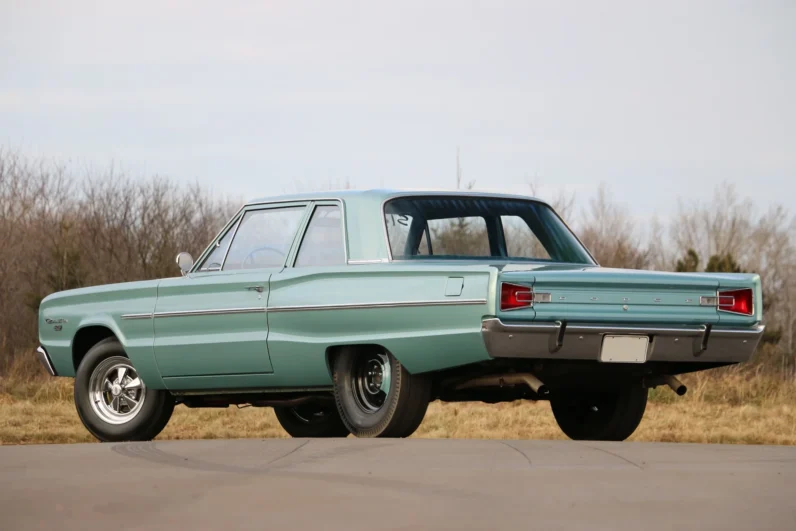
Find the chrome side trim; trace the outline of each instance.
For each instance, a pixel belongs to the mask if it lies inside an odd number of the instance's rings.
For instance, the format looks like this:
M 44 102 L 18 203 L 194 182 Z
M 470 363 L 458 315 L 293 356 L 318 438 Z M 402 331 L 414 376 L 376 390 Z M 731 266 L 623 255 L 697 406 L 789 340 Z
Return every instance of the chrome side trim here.
M 57 376 L 56 372 L 50 361 L 49 357 L 45 349 L 40 345 L 36 350 L 38 360 L 44 367 L 50 376 Z
M 450 306 L 473 305 L 483 305 L 487 304 L 487 299 L 463 299 L 461 300 L 432 300 L 376 303 L 352 303 L 321 305 L 272 306 L 267 309 L 268 312 L 322 311 L 331 310 L 372 309 L 381 308 L 425 307 L 430 306 Z
M 150 319 L 154 316 L 153 315 L 152 313 L 141 313 L 137 314 L 125 314 L 121 315 L 121 319 L 128 320 L 146 319 Z
M 235 308 L 219 309 L 193 310 L 158 312 L 154 313 L 155 318 L 177 317 L 192 316 L 224 315 L 233 314 L 258 313 L 265 313 L 266 308 L 261 306 L 259 307 Z

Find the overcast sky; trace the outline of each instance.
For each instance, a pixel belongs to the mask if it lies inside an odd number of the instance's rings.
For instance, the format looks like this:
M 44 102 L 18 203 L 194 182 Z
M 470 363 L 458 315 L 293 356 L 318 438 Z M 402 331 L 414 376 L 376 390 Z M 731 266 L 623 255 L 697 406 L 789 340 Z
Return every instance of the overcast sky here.
M 709 199 L 716 184 L 728 180 L 763 207 L 777 201 L 796 211 L 796 1 L 643 2 L 409 1 L 111 2 L 0 0 L 0 145 L 81 165 L 106 165 L 114 161 L 134 175 L 160 174 L 209 185 L 217 192 L 245 198 L 352 183 L 356 187 L 454 187 L 456 148 L 460 148 L 465 181 L 476 180 L 476 188 L 528 193 L 527 181 L 541 182 L 541 196 L 550 196 L 561 188 L 575 191 L 583 203 L 603 181 L 634 216 L 672 214 L 680 197 Z

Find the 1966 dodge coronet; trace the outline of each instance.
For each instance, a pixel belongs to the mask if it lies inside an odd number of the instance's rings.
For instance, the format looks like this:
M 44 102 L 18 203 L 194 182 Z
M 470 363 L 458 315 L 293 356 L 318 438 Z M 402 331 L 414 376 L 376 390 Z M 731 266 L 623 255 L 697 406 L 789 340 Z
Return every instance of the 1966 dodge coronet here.
M 683 274 L 601 268 L 547 203 L 521 196 L 449 192 L 413 192 L 374 190 L 288 196 L 249 202 L 228 223 L 195 262 L 186 252 L 177 257 L 183 277 L 78 289 L 49 295 L 40 307 L 40 359 L 51 375 L 75 377 L 75 406 L 87 430 L 103 441 L 152 439 L 166 426 L 175 405 L 218 407 L 240 404 L 274 408 L 281 425 L 293 436 L 408 437 L 420 426 L 430 400 L 502 402 L 520 399 L 549 400 L 558 425 L 572 439 L 623 440 L 631 435 L 642 419 L 650 386 L 667 385 L 680 394 L 686 391 L 675 375 L 745 361 L 753 354 L 763 332 L 760 278 L 752 274 Z

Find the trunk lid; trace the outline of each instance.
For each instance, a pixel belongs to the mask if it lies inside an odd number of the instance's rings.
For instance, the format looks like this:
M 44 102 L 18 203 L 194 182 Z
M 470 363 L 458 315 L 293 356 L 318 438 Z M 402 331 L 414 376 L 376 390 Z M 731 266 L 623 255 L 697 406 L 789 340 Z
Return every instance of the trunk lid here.
M 533 308 L 496 312 L 500 317 L 507 320 L 523 320 L 580 322 L 702 324 L 717 324 L 721 318 L 716 306 L 700 305 L 700 297 L 715 297 L 720 285 L 720 275 L 697 273 L 675 273 L 576 266 L 528 266 L 510 265 L 503 268 L 497 281 L 532 285 L 535 294 L 550 294 L 550 302 L 537 302 Z M 747 275 L 750 280 L 736 279 L 742 284 L 754 288 L 753 278 L 757 275 Z

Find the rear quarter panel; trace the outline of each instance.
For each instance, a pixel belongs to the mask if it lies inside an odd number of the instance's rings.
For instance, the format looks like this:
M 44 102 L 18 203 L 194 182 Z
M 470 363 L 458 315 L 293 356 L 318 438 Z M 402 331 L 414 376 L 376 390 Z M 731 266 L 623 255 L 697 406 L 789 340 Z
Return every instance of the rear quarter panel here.
M 154 357 L 153 319 L 122 320 L 122 314 L 151 314 L 154 310 L 157 293 L 158 281 L 145 281 L 92 287 L 55 293 L 43 299 L 39 312 L 39 335 L 41 344 L 46 349 L 59 376 L 74 376 L 76 371 L 73 362 L 73 340 L 80 330 L 90 326 L 102 326 L 112 331 L 119 340 L 147 386 L 154 388 L 164 388 Z M 56 325 L 63 327 L 57 331 Z M 48 318 L 54 323 L 47 323 Z
M 272 276 L 268 308 L 269 335 L 268 344 L 275 375 L 281 385 L 324 385 L 331 384 L 325 358 L 326 348 L 330 346 L 357 344 L 379 344 L 389 350 L 412 373 L 420 373 L 489 359 L 481 334 L 481 319 L 494 308 L 494 287 L 497 270 L 486 265 L 460 266 L 454 264 L 438 266 L 393 263 L 319 268 L 293 268 Z M 434 306 L 390 307 L 304 311 L 279 311 L 283 307 L 352 304 L 374 304 L 457 300 L 480 300 L 478 304 Z M 454 296 L 446 294 L 449 278 L 463 278 L 461 293 Z

